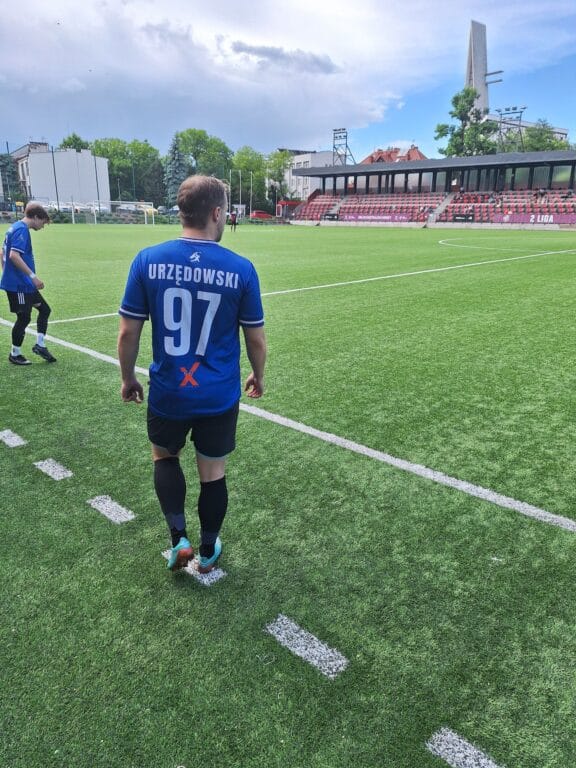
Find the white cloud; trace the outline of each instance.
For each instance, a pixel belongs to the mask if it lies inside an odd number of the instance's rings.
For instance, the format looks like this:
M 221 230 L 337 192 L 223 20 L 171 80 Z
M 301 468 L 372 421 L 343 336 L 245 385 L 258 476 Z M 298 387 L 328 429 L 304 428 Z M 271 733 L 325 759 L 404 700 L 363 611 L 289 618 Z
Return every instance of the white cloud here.
M 20 56 L 4 56 L 0 98 L 11 98 L 15 92 L 34 94 L 35 100 L 13 114 L 5 130 L 26 137 L 34 130 L 54 133 L 57 142 L 71 129 L 83 133 L 82 113 L 91 132 L 106 126 L 105 134 L 141 138 L 143 131 L 165 151 L 175 130 L 197 126 L 221 137 L 234 148 L 245 142 L 265 151 L 279 145 L 325 146 L 334 124 L 356 129 L 405 113 L 410 97 L 454 78 L 463 85 L 470 19 L 487 24 L 489 67 L 505 70 L 507 78 L 518 72 L 533 71 L 572 53 L 576 44 L 576 10 L 573 0 L 555 0 L 552 4 L 534 0 L 446 0 L 441 9 L 427 0 L 407 0 L 402 4 L 384 4 L 378 0 L 315 0 L 294 0 L 280 12 L 276 4 L 258 0 L 240 6 L 231 0 L 192 9 L 189 0 L 172 0 L 168 6 L 153 0 L 84 0 L 80 8 L 76 0 L 28 0 L 25 25 L 21 23 L 20 9 L 12 4 L 3 10 L 0 49 L 33 52 L 34 68 L 22 67 Z

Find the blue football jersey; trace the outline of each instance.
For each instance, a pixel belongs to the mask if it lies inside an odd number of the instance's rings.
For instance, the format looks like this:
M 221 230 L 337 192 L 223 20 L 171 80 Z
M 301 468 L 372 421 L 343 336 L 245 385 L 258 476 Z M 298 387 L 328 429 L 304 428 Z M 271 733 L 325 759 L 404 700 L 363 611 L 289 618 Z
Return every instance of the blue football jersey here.
M 233 407 L 241 396 L 239 326 L 258 327 L 264 325 L 264 320 L 258 276 L 252 262 L 212 241 L 182 238 L 143 249 L 132 262 L 119 313 L 125 317 L 152 321 L 153 362 L 150 366 L 150 387 L 148 401 L 151 411 L 163 417 L 177 419 L 222 413 Z
M 2 250 L 2 276 L 0 282 L 0 288 L 6 291 L 29 293 L 37 291 L 31 280 L 12 263 L 9 256 L 11 250 L 17 251 L 30 269 L 35 273 L 35 267 L 30 234 L 28 227 L 23 221 L 18 221 L 10 227 L 6 233 Z

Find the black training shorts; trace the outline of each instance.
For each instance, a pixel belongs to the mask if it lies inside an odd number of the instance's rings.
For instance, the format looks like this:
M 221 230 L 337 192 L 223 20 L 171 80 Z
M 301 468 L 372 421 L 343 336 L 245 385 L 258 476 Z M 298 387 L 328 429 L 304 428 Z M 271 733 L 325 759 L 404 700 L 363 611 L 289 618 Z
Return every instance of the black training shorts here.
M 175 455 L 184 447 L 189 432 L 190 440 L 194 445 L 197 452 L 204 457 L 216 459 L 225 457 L 235 449 L 236 428 L 239 410 L 239 402 L 233 408 L 221 414 L 177 420 L 168 419 L 154 414 L 148 407 L 147 420 L 148 436 L 151 443 L 168 450 L 170 454 Z
M 38 289 L 32 292 L 23 293 L 25 292 L 6 291 L 11 312 L 17 314 L 24 312 L 31 312 L 33 307 L 37 307 L 45 302 Z

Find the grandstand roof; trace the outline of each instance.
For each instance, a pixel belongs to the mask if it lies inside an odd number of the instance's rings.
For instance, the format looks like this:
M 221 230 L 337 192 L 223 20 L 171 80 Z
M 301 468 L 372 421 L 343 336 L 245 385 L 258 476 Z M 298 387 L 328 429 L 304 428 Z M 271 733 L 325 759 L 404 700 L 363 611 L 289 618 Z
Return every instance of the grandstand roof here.
M 576 162 L 576 150 L 555 150 L 554 151 L 503 153 L 479 156 L 453 157 L 407 161 L 387 162 L 379 162 L 368 164 L 359 164 L 342 166 L 312 167 L 292 170 L 293 176 L 303 176 L 324 178 L 336 176 L 373 175 L 382 172 L 402 172 L 413 173 L 440 170 L 452 170 L 464 168 L 482 168 L 498 166 L 524 166 L 554 164 L 565 162 L 570 165 Z

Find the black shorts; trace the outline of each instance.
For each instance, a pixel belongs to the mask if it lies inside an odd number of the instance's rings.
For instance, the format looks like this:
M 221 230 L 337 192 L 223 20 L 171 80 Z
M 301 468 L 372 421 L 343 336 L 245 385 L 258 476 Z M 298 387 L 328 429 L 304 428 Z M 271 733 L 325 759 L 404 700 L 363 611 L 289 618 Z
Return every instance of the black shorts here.
M 239 410 L 239 402 L 233 408 L 221 414 L 180 420 L 172 420 L 156 415 L 148 407 L 147 420 L 148 436 L 151 443 L 168 450 L 170 454 L 175 455 L 185 446 L 187 436 L 190 432 L 190 440 L 194 445 L 197 452 L 204 457 L 216 459 L 223 458 L 235 449 L 236 428 Z
M 38 290 L 34 290 L 33 292 L 26 293 L 22 292 L 6 291 L 11 312 L 17 314 L 24 312 L 31 313 L 32 308 L 42 305 L 45 301 Z

